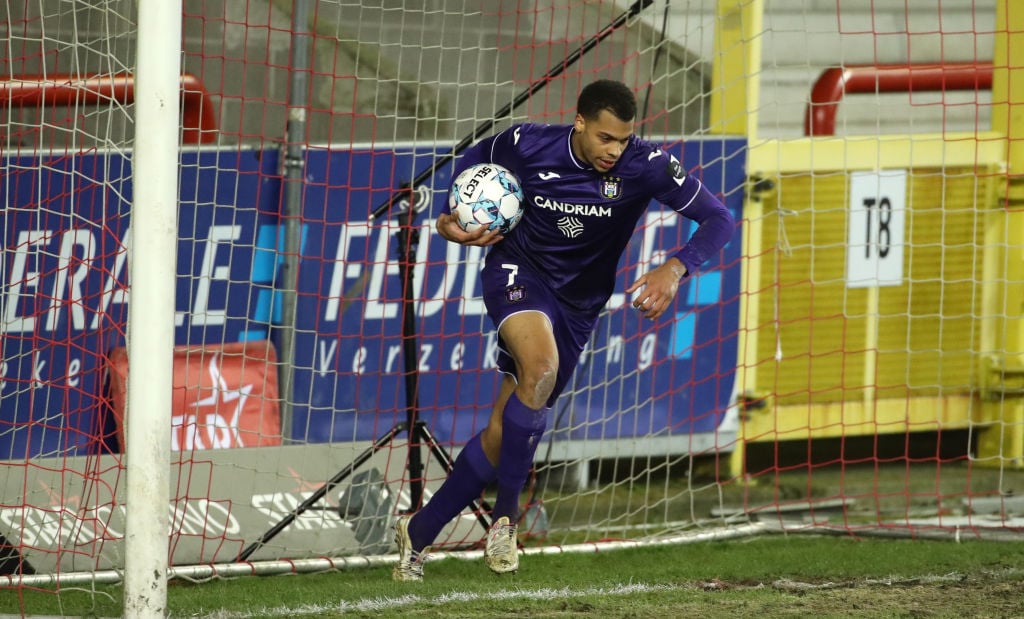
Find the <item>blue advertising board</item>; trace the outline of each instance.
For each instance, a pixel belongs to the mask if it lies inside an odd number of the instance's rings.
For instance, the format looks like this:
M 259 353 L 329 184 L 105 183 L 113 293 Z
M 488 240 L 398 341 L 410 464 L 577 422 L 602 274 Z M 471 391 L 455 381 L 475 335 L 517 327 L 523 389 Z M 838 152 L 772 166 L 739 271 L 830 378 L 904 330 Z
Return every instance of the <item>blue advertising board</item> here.
M 493 360 L 496 338 L 479 298 L 477 275 L 483 251 L 449 244 L 434 232 L 433 223 L 450 180 L 450 163 L 415 191 L 414 321 L 403 330 L 403 293 L 399 265 L 399 204 L 374 218 L 373 213 L 390 200 L 397 184 L 430 167 L 442 150 L 413 148 L 307 151 L 304 177 L 293 374 L 291 440 L 302 442 L 345 442 L 375 439 L 408 416 L 407 369 L 415 368 L 419 386 L 416 410 L 441 442 L 462 443 L 483 426 L 498 379 Z M 103 355 L 124 343 L 127 315 L 129 221 L 131 194 L 130 161 L 122 155 L 98 153 L 59 158 L 6 157 L 0 187 L 8 203 L 0 217 L 3 249 L 0 319 L 3 359 L 0 369 L 0 458 L 86 454 L 119 449 L 111 429 Z M 740 233 L 698 274 L 681 285 L 674 314 L 651 323 L 630 309 L 623 290 L 639 273 L 689 237 L 693 223 L 654 204 L 621 262 L 618 291 L 605 311 L 570 388 L 557 404 L 552 423 L 556 439 L 625 438 L 655 434 L 681 437 L 716 431 L 731 400 L 736 365 L 741 252 Z M 281 267 L 283 256 L 282 181 L 277 150 L 184 151 L 181 162 L 176 325 L 176 344 L 190 346 L 270 338 L 281 351 Z M 732 140 L 695 140 L 669 149 L 741 218 L 745 142 Z M 404 356 L 410 344 L 416 360 Z

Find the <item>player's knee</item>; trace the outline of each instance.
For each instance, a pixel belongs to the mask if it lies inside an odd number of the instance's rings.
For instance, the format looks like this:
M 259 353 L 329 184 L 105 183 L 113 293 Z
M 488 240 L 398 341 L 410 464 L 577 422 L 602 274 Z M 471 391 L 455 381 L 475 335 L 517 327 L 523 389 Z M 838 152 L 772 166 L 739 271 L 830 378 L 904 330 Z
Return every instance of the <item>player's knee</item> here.
M 522 402 L 527 406 L 534 409 L 539 409 L 545 406 L 549 397 L 553 391 L 557 378 L 557 365 L 552 363 L 546 363 L 534 367 L 525 372 L 519 382 L 517 394 Z

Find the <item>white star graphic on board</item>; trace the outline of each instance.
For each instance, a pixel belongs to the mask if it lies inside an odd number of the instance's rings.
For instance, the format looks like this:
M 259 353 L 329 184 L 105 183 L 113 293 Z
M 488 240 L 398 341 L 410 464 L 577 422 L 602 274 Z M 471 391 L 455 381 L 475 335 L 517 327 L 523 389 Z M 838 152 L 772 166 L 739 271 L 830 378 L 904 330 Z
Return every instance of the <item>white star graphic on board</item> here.
M 172 432 L 172 450 L 184 449 L 225 448 L 236 446 L 244 446 L 239 431 L 239 420 L 246 402 L 254 387 L 252 384 L 242 386 L 237 389 L 230 389 L 221 371 L 220 354 L 213 354 L 208 364 L 208 371 L 213 387 L 209 396 L 195 402 L 192 406 L 197 412 L 172 416 L 172 425 L 182 427 L 180 441 L 178 432 Z M 236 402 L 231 419 L 225 419 L 220 412 L 221 405 Z M 213 407 L 205 414 L 203 425 L 199 424 L 200 408 Z M 199 433 L 205 428 L 205 435 Z

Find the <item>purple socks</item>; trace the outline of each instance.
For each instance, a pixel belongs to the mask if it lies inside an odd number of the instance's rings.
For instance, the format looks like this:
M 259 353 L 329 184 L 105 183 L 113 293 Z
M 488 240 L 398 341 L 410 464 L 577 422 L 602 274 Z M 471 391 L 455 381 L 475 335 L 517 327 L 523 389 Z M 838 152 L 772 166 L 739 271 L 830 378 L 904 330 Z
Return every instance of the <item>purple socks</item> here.
M 467 506 L 480 497 L 486 486 L 495 479 L 497 471 L 487 458 L 481 444 L 480 433 L 468 441 L 456 459 L 448 477 L 438 490 L 414 516 L 409 522 L 408 531 L 413 549 L 418 552 L 431 544 L 446 524 L 454 518 Z
M 518 521 L 520 506 L 520 494 L 528 479 L 534 455 L 547 424 L 548 408 L 537 410 L 526 407 L 513 392 L 504 409 L 502 420 L 502 437 L 500 455 L 500 465 L 497 472 L 498 490 L 493 512 L 492 522 L 506 515 L 513 524 Z
M 500 451 L 500 467 L 496 468 L 489 462 L 482 448 L 480 433 L 470 439 L 456 459 L 448 478 L 426 503 L 410 520 L 408 530 L 413 550 L 419 552 L 432 543 L 447 523 L 480 496 L 489 484 L 497 478 L 498 490 L 492 517 L 494 521 L 506 515 L 512 524 L 518 520 L 520 494 L 528 478 L 535 452 L 546 427 L 548 409 L 533 410 L 525 406 L 513 392 L 504 409 L 502 420 L 502 439 Z

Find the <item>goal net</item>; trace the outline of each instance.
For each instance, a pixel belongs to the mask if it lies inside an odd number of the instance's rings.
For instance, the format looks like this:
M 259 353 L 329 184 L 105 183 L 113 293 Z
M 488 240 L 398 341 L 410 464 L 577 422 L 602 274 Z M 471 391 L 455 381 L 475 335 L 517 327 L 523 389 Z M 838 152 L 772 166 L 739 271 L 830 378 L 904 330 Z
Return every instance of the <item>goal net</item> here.
M 300 572 L 394 560 L 394 518 L 428 500 L 464 443 L 485 426 L 497 388 L 496 335 L 482 305 L 478 274 L 485 251 L 448 243 L 434 231 L 458 155 L 471 143 L 518 122 L 571 123 L 579 90 L 594 78 L 622 79 L 638 96 L 637 134 L 669 151 L 735 214 L 738 230 L 723 250 L 681 285 L 672 311 L 654 323 L 629 310 L 625 287 L 684 244 L 695 226 L 653 203 L 619 264 L 616 287 L 570 384 L 553 409 L 523 499 L 522 541 L 528 547 L 598 548 L 604 540 L 699 540 L 771 529 L 919 535 L 996 535 L 1020 528 L 1014 496 L 1024 456 L 1020 319 L 1023 182 L 1009 171 L 1024 165 L 1020 63 L 1024 14 L 1008 0 L 845 3 L 636 0 L 296 2 L 184 2 L 182 55 L 175 338 L 173 367 L 168 558 L 172 576 L 199 578 L 266 567 Z M 137 3 L 42 0 L 7 4 L 0 112 L 2 260 L 0 264 L 0 585 L 26 592 L 58 583 L 118 581 L 125 562 L 125 423 L 147 412 L 127 409 L 129 256 L 148 248 L 132 244 L 132 190 L 148 180 L 132 174 Z M 477 548 L 489 521 L 490 488 L 437 539 L 440 552 Z

